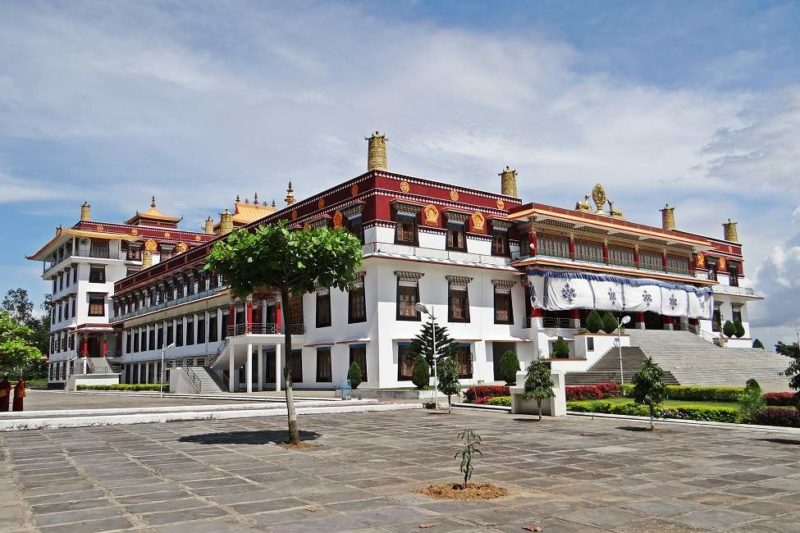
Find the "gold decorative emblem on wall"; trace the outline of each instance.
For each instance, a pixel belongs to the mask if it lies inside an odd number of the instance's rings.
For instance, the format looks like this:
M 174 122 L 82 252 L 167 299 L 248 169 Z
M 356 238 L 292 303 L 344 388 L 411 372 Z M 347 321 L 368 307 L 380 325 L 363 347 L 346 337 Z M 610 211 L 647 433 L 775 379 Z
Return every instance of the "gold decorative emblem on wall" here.
M 403 179 L 400 183 L 400 188 L 401 192 L 405 193 L 409 192 L 411 188 L 409 182 Z
M 293 220 L 297 219 L 298 215 L 298 213 L 296 209 L 291 211 L 291 219 Z
M 311 230 L 311 226 L 310 223 L 306 222 L 303 226 L 303 230 Z
M 455 190 L 451 190 L 449 195 L 451 200 L 455 202 L 459 200 L 459 193 Z
M 499 209 L 503 210 L 505 207 L 504 201 L 502 199 L 498 199 L 496 203 L 498 209 Z
M 171 233 L 169 232 L 164 232 L 164 236 L 165 238 L 169 238 L 171 237 Z
M 472 215 L 471 215 L 473 230 L 481 232 L 485 231 L 484 230 L 485 222 L 485 218 L 483 214 L 479 212 L 476 212 Z
M 134 228 L 131 231 L 131 235 L 133 235 L 135 236 L 139 234 L 138 229 Z
M 435 205 L 429 204 L 423 209 L 424 217 L 424 223 L 427 225 L 437 225 L 439 217 L 439 212 Z
M 359 192 L 359 188 L 358 184 L 353 184 L 351 188 L 351 195 L 354 196 L 358 194 Z
M 333 217 L 333 224 L 334 228 L 338 228 L 342 227 L 343 223 L 343 216 L 341 212 L 337 210 L 337 211 L 334 212 Z
M 697 269 L 698 268 L 705 268 L 705 258 L 703 254 L 701 253 L 697 253 L 695 260 Z
M 97 224 L 96 228 L 98 232 L 99 231 L 104 231 L 104 226 L 101 224 Z
M 721 257 L 719 260 L 718 265 L 718 270 L 722 271 L 726 271 L 727 269 L 727 263 L 725 258 Z
M 325 202 L 324 198 L 320 198 L 317 203 L 318 208 L 321 209 L 325 207 Z
M 158 246 L 155 240 L 151 239 L 148 239 L 144 244 L 145 250 L 149 251 L 150 252 L 154 252 L 157 250 Z
M 176 246 L 176 252 L 179 253 L 183 253 L 187 251 L 188 247 L 187 243 L 180 241 Z
M 199 235 L 195 235 L 194 240 L 198 242 L 201 241 L 201 237 Z

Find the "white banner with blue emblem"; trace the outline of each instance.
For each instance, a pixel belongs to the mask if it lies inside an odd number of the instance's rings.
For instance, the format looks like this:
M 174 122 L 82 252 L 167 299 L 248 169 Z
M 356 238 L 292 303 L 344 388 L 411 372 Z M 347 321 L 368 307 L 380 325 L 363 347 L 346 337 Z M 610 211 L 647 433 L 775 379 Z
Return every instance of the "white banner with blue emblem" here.
M 590 307 L 594 306 L 594 298 L 591 285 L 589 280 L 577 278 L 545 278 L 545 303 L 544 308 L 550 310 L 566 310 Z
M 651 312 L 660 313 L 662 304 L 660 287 L 655 285 L 640 285 L 636 286 L 626 285 L 624 289 L 625 295 L 625 310 L 633 312 Z

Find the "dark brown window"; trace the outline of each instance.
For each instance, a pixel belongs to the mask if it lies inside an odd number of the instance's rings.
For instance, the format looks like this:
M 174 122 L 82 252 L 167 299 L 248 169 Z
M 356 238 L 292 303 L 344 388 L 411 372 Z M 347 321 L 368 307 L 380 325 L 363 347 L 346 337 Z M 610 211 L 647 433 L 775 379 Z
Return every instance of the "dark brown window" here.
M 449 222 L 447 225 L 447 250 L 464 251 L 466 250 L 465 228 L 463 223 L 459 223 Z
M 739 286 L 739 264 L 734 262 L 728 262 L 729 285 L 737 287 Z
M 176 330 L 175 346 L 179 347 L 184 345 L 184 336 L 183 317 L 176 319 Z
M 210 311 L 208 323 L 208 338 L 209 342 L 216 342 L 218 338 L 217 327 L 217 314 L 215 310 L 211 312 Z
M 109 241 L 100 239 L 91 239 L 91 243 L 90 256 L 98 258 L 110 258 L 109 249 Z
M 456 363 L 458 371 L 458 377 L 461 379 L 472 379 L 472 356 L 470 346 L 469 344 L 455 344 L 453 351 L 453 358 Z
M 497 256 L 509 256 L 508 236 L 508 232 L 504 231 L 495 230 L 492 235 L 492 255 Z
M 742 319 L 741 306 L 737 305 L 732 305 L 732 320 L 734 324 L 738 322 L 742 322 Z
M 167 346 L 171 345 L 174 341 L 173 328 L 173 322 L 171 319 L 169 322 L 168 320 L 167 331 L 167 337 L 166 344 Z
M 356 323 L 366 321 L 366 306 L 364 282 L 363 277 L 355 283 L 348 293 L 348 323 Z
M 133 337 L 131 331 L 128 331 L 128 333 L 126 336 L 126 353 L 132 353 L 132 343 Z
M 302 328 L 304 323 L 303 316 L 303 300 L 302 295 L 291 295 L 289 301 L 288 323 L 296 330 L 298 328 Z
M 101 293 L 89 293 L 88 297 L 89 299 L 89 303 L 88 316 L 98 317 L 105 316 L 105 303 L 106 295 Z
M 205 344 L 206 334 L 205 327 L 206 321 L 204 315 L 199 315 L 197 322 L 197 344 Z
M 417 246 L 417 240 L 416 217 L 408 214 L 397 213 L 396 218 L 396 226 L 395 243 Z
M 357 363 L 361 370 L 362 380 L 368 382 L 366 348 L 366 344 L 351 344 L 349 348 L 349 362 L 352 366 L 353 362 Z
M 164 340 L 164 330 L 166 326 L 162 323 L 158 323 L 156 327 L 156 333 L 157 337 L 155 347 L 160 349 L 165 347 Z
M 156 343 L 156 330 L 161 328 L 159 327 L 161 326 L 153 326 L 149 328 L 148 336 L 149 334 L 149 345 L 151 350 L 153 350 L 158 349 L 158 345 Z
M 321 347 L 316 350 L 317 359 L 316 372 L 316 382 L 332 382 L 331 351 L 331 347 Z
M 408 280 L 398 279 L 397 292 L 397 320 L 401 320 L 416 321 L 420 320 L 419 313 L 415 307 L 419 300 L 419 289 L 417 280 Z
M 106 283 L 105 266 L 103 265 L 90 265 L 90 272 L 89 281 L 92 283 Z
M 663 262 L 661 253 L 656 252 L 652 251 L 646 251 L 642 250 L 644 251 L 640 251 L 639 258 L 639 267 L 651 270 L 662 270 L 663 267 L 662 260 Z
M 412 379 L 414 361 L 414 357 L 409 354 L 410 343 L 398 343 L 398 381 L 408 381 Z
M 327 289 L 319 289 L 316 293 L 316 327 L 319 328 L 331 326 L 331 304 L 330 291 Z
M 511 292 L 510 288 L 495 286 L 494 291 L 494 304 L 495 324 L 513 324 L 513 316 Z
M 362 217 L 360 214 L 347 220 L 347 229 L 355 236 L 359 239 L 362 244 L 364 243 L 364 237 L 362 221 Z
M 448 292 L 448 320 L 451 322 L 470 322 L 469 302 L 467 285 L 460 285 L 450 284 Z
M 135 352 L 139 352 L 140 350 L 140 332 L 138 328 L 133 330 L 133 351 Z
M 712 319 L 712 331 L 716 332 L 720 332 L 722 330 L 721 311 L 719 307 L 716 307 L 713 312 Z
M 195 344 L 194 333 L 194 319 L 189 319 L 186 324 L 186 345 L 191 345 Z
M 710 259 L 707 261 L 708 271 L 708 279 L 710 280 L 717 281 L 717 259 Z
M 302 355 L 302 350 L 292 350 L 291 355 L 291 365 L 292 381 L 295 383 L 301 383 L 303 380 Z

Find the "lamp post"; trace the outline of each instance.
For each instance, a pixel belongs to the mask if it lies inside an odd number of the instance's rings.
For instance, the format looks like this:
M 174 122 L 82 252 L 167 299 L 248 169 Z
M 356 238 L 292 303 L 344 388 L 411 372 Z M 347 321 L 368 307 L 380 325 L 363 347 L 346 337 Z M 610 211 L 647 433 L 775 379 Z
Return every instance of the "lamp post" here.
M 160 398 L 164 399 L 163 398 L 163 387 L 165 372 L 165 363 L 164 365 L 165 357 L 165 353 L 167 349 L 173 348 L 175 344 L 174 342 L 162 348 L 161 353 L 161 361 L 160 384 Z
M 616 342 L 618 350 L 619 363 L 620 371 L 620 387 L 622 387 L 624 383 L 623 366 L 621 347 L 621 329 L 627 324 L 631 321 L 631 317 L 627 315 L 621 318 L 620 323 L 616 329 L 617 333 L 617 337 Z
M 419 312 L 429 316 L 431 318 L 432 332 L 432 341 L 433 347 L 432 356 L 434 364 L 434 385 L 432 393 L 432 399 L 437 409 L 438 407 L 438 401 L 437 403 L 436 398 L 438 383 L 438 377 L 437 362 L 435 328 L 435 317 L 432 309 L 429 311 L 425 305 L 421 303 L 417 303 L 414 308 Z

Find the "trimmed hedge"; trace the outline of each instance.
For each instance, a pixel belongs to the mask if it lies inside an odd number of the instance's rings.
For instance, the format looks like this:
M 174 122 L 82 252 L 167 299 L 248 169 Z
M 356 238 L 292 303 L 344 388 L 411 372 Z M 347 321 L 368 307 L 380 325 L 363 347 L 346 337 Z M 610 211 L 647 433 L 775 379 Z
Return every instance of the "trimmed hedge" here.
M 116 391 L 160 391 L 160 384 L 113 384 L 111 385 L 78 385 L 76 390 Z M 169 384 L 164 383 L 163 388 L 163 392 L 169 392 Z
M 744 391 L 744 387 L 722 386 L 715 387 L 689 386 L 667 385 L 667 399 L 675 400 L 698 401 L 737 402 L 739 397 Z M 633 389 L 632 385 L 625 384 L 622 388 L 622 395 L 626 397 L 630 396 Z
M 690 407 L 663 408 L 656 411 L 656 417 L 664 418 L 725 422 L 737 422 L 738 409 L 732 408 L 705 407 L 699 405 Z M 632 404 L 613 405 L 609 402 L 598 401 L 578 404 L 571 402 L 567 404 L 568 410 L 579 412 L 589 412 L 636 416 L 650 416 L 646 405 Z
M 486 404 L 494 406 L 503 406 L 510 407 L 512 403 L 512 400 L 510 396 L 499 396 L 497 397 L 489 398 Z
M 616 397 L 620 396 L 620 388 L 618 383 L 605 383 L 603 384 L 592 385 L 570 386 L 566 386 L 566 397 L 567 401 L 593 400 L 602 399 L 608 397 Z
M 762 394 L 768 406 L 786 406 L 790 407 L 796 405 L 797 399 L 796 394 L 792 392 L 774 392 Z
M 475 401 L 480 398 L 491 398 L 499 396 L 510 396 L 510 391 L 509 386 L 505 385 L 496 386 L 494 385 L 479 385 L 468 388 L 464 394 L 465 400 L 468 403 L 487 403 Z
M 778 407 L 767 407 L 755 417 L 754 424 L 765 425 L 795 427 L 800 427 L 800 413 L 797 409 L 793 409 Z

